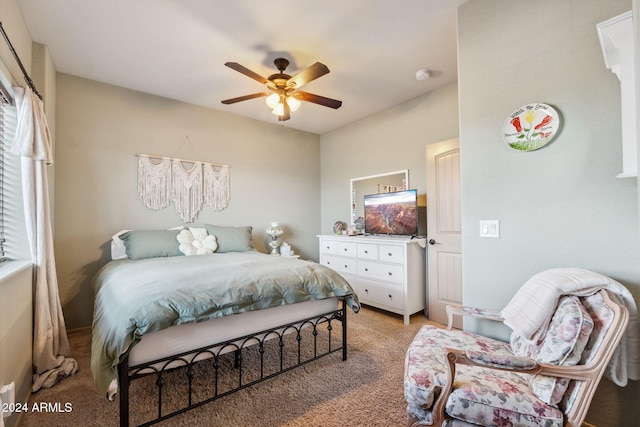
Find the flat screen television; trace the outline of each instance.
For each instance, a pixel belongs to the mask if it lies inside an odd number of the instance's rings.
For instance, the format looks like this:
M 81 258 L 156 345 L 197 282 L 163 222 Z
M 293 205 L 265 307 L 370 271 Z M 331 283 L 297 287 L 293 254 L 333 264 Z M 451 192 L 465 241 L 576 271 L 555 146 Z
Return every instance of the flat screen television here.
M 414 236 L 418 234 L 418 220 L 417 189 L 394 192 L 366 195 L 364 197 L 364 209 L 365 233 L 370 234 L 399 235 Z

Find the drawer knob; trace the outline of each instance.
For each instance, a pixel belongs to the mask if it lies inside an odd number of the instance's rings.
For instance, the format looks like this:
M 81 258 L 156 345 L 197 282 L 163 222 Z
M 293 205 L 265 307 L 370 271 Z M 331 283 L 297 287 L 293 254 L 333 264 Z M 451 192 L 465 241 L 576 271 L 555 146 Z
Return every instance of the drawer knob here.
M 388 253 L 388 256 L 391 257 L 392 255 L 392 253 Z
M 388 295 L 389 299 L 392 299 L 392 295 L 390 294 Z
M 368 250 L 365 250 L 364 253 L 367 254 L 368 254 Z
M 365 268 L 364 271 L 367 272 L 369 271 L 368 268 Z
M 365 289 L 365 293 L 368 293 L 368 289 Z
M 345 264 L 344 267 L 347 268 L 348 268 L 348 265 Z
M 330 265 L 330 261 L 327 261 L 327 265 Z
M 392 276 L 392 272 L 388 272 L 388 275 L 391 276 Z

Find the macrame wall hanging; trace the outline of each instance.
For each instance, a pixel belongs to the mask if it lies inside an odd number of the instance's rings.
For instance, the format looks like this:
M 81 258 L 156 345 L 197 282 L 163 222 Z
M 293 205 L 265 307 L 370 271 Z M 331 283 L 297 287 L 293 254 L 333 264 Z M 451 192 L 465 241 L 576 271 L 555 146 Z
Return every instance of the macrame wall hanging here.
M 228 206 L 230 198 L 230 165 L 220 165 L 176 158 L 153 156 L 145 154 L 138 154 L 138 195 L 146 207 L 154 211 L 166 208 L 172 201 L 179 216 L 185 223 L 192 223 L 198 216 L 204 203 L 216 211 L 221 211 Z M 188 168 L 184 163 L 193 165 Z

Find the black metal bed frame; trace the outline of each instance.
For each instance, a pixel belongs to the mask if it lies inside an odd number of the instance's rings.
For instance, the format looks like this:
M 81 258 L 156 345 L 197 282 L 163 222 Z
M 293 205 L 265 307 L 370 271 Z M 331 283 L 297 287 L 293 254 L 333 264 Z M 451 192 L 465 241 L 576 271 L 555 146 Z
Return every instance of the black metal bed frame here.
M 213 344 L 186 352 L 162 358 L 134 366 L 128 366 L 128 353 L 118 366 L 120 427 L 129 427 L 130 403 L 129 397 L 131 381 L 151 375 L 156 375 L 157 401 L 157 417 L 139 426 L 148 426 L 170 418 L 271 378 L 335 352 L 342 350 L 342 361 L 347 360 L 347 305 L 343 298 L 340 308 L 325 314 L 304 319 L 248 335 Z M 164 373 L 184 368 L 187 379 L 187 404 L 179 409 L 163 414 L 163 387 L 165 383 Z M 196 363 L 207 362 L 212 363 L 214 374 L 208 385 L 213 389 L 208 397 L 194 402 L 193 380 L 194 376 L 193 369 Z M 234 366 L 237 371 L 237 384 L 233 387 L 220 392 L 218 385 L 221 355 L 234 351 Z M 242 350 L 256 346 L 260 356 L 259 374 L 256 379 L 243 382 Z M 264 355 L 265 343 L 277 338 L 279 349 L 279 366 L 270 373 L 265 373 L 265 360 Z M 297 349 L 297 363 L 285 365 L 284 361 L 285 351 L 284 337 L 294 332 Z M 302 331 L 311 328 L 313 356 L 302 357 Z M 333 321 L 341 322 L 342 338 L 338 346 L 332 341 Z M 326 324 L 327 331 L 322 341 L 325 345 L 319 353 L 318 328 L 322 324 Z

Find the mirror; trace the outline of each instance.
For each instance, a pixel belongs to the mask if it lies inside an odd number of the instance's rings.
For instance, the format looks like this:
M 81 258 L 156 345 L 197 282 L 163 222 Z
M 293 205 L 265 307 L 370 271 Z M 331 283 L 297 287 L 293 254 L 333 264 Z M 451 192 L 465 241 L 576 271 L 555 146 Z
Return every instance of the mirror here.
M 359 218 L 364 218 L 364 208 L 363 201 L 365 195 L 385 192 L 398 191 L 409 188 L 408 169 L 398 171 L 351 179 L 351 224 L 357 224 L 356 221 Z M 364 229 L 358 231 L 363 233 Z M 364 221 L 361 226 L 364 227 Z

